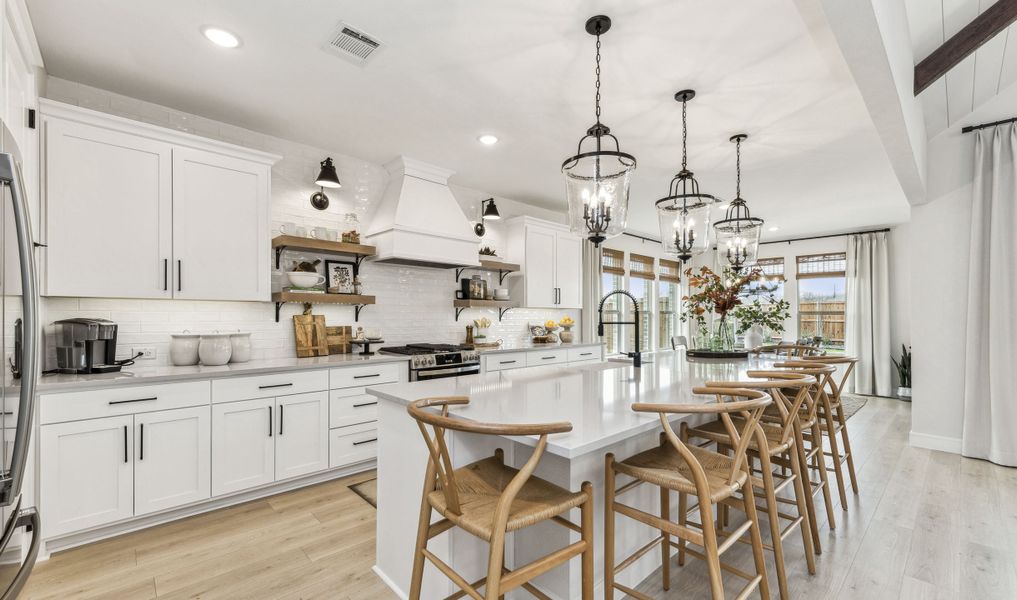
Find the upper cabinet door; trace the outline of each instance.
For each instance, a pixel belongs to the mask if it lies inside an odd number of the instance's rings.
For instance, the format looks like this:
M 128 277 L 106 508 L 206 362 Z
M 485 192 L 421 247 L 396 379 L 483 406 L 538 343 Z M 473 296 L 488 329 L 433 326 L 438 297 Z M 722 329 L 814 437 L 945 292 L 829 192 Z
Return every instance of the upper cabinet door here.
M 46 192 L 46 210 L 45 293 L 51 296 L 157 298 L 170 297 L 170 262 L 172 258 L 172 153 L 170 144 L 90 125 L 50 118 L 45 123 L 44 179 Z
M 234 158 L 211 152 L 177 147 L 173 151 L 173 246 L 174 264 L 172 270 L 174 297 L 190 299 L 267 301 L 270 297 L 270 248 L 269 203 L 270 169 L 268 165 Z
M 524 271 L 526 295 L 525 306 L 530 307 L 552 307 L 557 305 L 557 296 L 554 272 L 555 268 L 555 262 L 554 257 L 556 232 L 552 229 L 547 229 L 528 225 L 525 229 L 525 262 Z
M 568 232 L 558 232 L 556 236 L 556 247 L 555 262 L 556 284 L 558 291 L 558 308 L 582 308 L 582 240 Z

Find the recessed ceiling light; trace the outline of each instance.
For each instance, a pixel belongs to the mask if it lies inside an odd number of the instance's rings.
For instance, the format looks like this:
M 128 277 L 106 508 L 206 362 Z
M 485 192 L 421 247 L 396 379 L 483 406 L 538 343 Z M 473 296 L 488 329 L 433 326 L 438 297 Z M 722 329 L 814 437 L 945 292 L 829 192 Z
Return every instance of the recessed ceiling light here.
M 206 26 L 201 29 L 202 34 L 211 42 L 223 48 L 235 48 L 240 46 L 240 40 L 235 34 L 220 28 L 210 26 Z
M 496 144 L 499 140 L 499 138 L 491 134 L 483 134 L 477 138 L 479 142 L 483 144 L 488 146 Z
M 773 232 L 780 230 L 778 226 L 772 226 L 768 228 L 768 231 Z

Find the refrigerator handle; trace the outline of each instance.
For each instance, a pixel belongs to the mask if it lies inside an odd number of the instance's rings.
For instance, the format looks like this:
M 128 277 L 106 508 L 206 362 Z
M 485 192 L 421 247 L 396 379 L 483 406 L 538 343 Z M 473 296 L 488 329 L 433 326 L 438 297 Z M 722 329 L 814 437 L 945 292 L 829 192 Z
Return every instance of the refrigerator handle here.
M 15 600 L 23 588 L 36 562 L 41 541 L 40 522 L 39 514 L 35 508 L 28 508 L 19 510 L 15 527 L 25 527 L 27 532 L 31 532 L 32 538 L 26 555 L 18 572 L 11 582 L 7 590 L 0 596 L 0 600 Z
M 38 317 L 38 289 L 30 222 L 21 168 L 10 153 L 0 153 L 0 183 L 10 186 L 21 274 L 22 294 L 22 324 L 24 334 L 22 344 L 22 372 L 16 434 L 12 451 L 10 478 L 10 487 L 3 491 L 2 498 L 9 499 L 20 494 L 25 472 L 31 432 L 31 423 L 34 412 L 35 388 L 39 374 L 38 351 L 40 328 Z

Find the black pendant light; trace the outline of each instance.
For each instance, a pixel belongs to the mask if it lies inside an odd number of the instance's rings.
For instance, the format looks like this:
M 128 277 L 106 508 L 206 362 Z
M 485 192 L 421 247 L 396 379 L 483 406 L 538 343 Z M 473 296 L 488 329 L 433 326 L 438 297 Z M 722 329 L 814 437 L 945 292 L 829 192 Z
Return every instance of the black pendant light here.
M 475 224 L 475 234 L 479 237 L 483 237 L 486 232 L 485 220 L 498 220 L 501 218 L 494 200 L 493 198 L 490 198 L 481 202 L 481 219 Z
M 310 196 L 310 201 L 313 207 L 319 210 L 324 210 L 328 208 L 329 204 L 329 199 L 323 190 L 324 187 L 335 188 L 340 188 L 341 186 L 332 158 L 328 157 L 320 163 L 320 171 L 314 183 L 322 188 Z
M 597 246 L 607 239 L 623 233 L 627 220 L 628 200 L 631 174 L 636 166 L 636 159 L 631 155 L 621 151 L 618 140 L 600 120 L 601 109 L 600 104 L 601 45 L 600 36 L 611 28 L 611 20 L 607 16 L 599 15 L 586 20 L 585 30 L 596 38 L 595 124 L 589 128 L 578 144 L 577 153 L 563 162 L 561 168 L 565 177 L 571 232 L 587 238 Z M 594 148 L 584 151 L 583 145 L 589 140 L 593 142 Z M 607 149 L 605 137 L 613 141 L 614 149 Z
M 687 263 L 693 256 L 701 254 L 710 248 L 710 216 L 711 206 L 719 200 L 715 197 L 701 192 L 699 185 L 687 163 L 687 103 L 695 97 L 695 90 L 681 90 L 673 97 L 682 104 L 682 161 L 681 168 L 671 181 L 668 195 L 655 203 L 658 213 L 662 245 L 665 252 L 675 256 L 683 263 Z
M 741 197 L 740 190 L 741 173 L 740 164 L 740 144 L 749 137 L 745 134 L 738 134 L 731 137 L 730 141 L 736 144 L 736 196 L 727 209 L 724 219 L 716 222 L 717 248 L 720 260 L 725 261 L 732 271 L 739 273 L 744 269 L 756 264 L 760 235 L 765 220 L 751 216 L 745 200 Z

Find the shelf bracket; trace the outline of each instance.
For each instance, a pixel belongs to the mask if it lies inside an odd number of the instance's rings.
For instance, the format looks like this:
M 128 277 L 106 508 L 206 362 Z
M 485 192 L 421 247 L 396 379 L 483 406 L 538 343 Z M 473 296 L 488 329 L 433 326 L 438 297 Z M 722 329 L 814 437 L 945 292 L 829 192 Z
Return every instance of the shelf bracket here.
M 362 309 L 368 305 L 364 304 L 356 304 L 358 305 L 354 305 L 355 311 L 355 322 L 359 322 L 359 316 Z
M 283 303 L 281 302 L 275 302 L 275 321 L 278 323 L 280 320 L 280 315 L 281 307 Z
M 455 277 L 454 281 L 458 282 L 460 279 L 462 275 L 468 267 L 463 267 L 461 268 L 456 268 L 455 271 Z
M 504 278 L 511 272 L 499 269 L 498 273 L 499 275 L 499 286 L 504 285 Z
M 465 310 L 465 307 L 456 307 L 455 310 L 455 320 L 458 322 L 460 316 L 463 310 Z
M 514 307 L 507 307 L 505 308 L 500 308 L 498 309 L 499 315 L 499 322 L 501 322 L 505 313 L 506 313 Z
M 275 252 L 275 267 L 277 270 L 280 269 L 281 256 L 283 252 L 286 248 L 285 246 L 278 246 L 274 248 Z
M 354 259 L 354 265 L 353 270 L 354 278 L 358 277 L 360 268 L 362 263 L 366 257 L 363 255 L 357 255 Z

